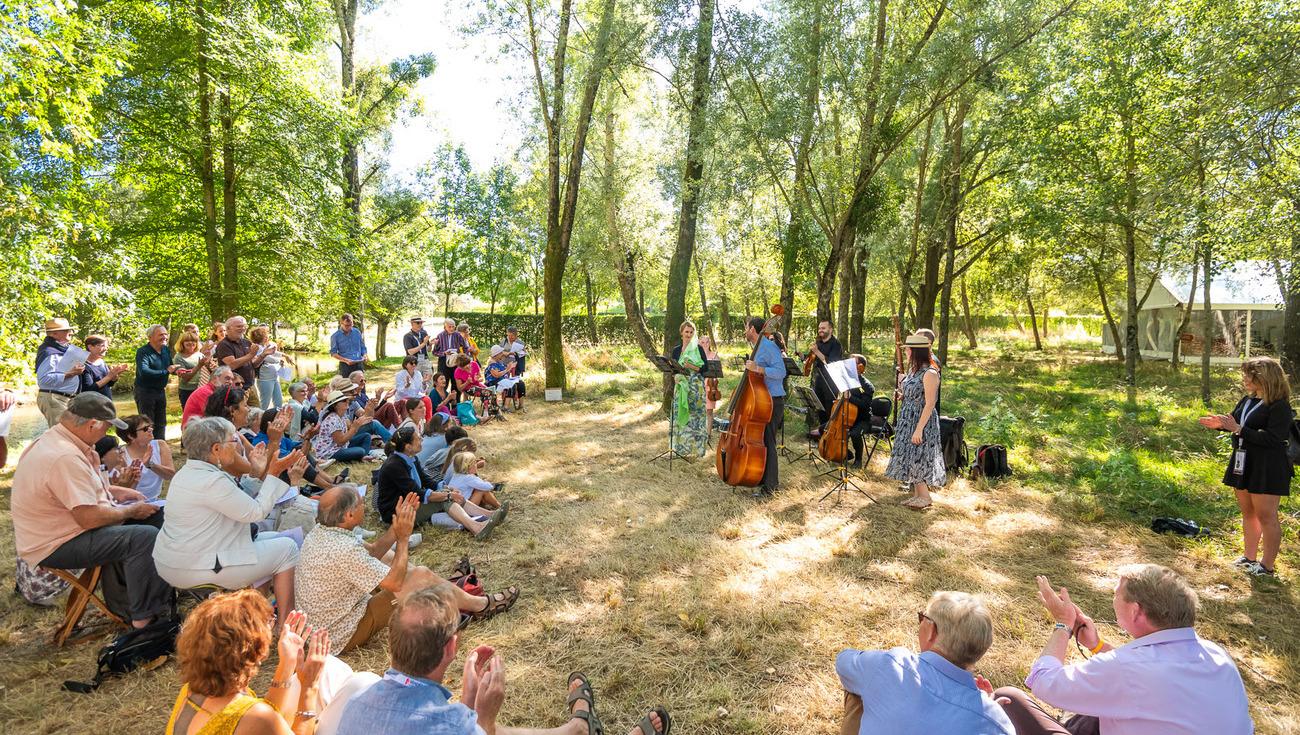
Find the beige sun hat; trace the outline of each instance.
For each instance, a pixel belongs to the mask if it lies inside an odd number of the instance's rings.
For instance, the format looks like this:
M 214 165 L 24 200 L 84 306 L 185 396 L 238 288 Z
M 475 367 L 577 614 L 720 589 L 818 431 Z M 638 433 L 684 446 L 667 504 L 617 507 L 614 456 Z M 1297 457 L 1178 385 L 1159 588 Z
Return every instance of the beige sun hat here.
M 77 332 L 77 330 L 69 324 L 68 320 L 64 318 L 49 319 L 45 323 L 45 333 L 61 331 Z

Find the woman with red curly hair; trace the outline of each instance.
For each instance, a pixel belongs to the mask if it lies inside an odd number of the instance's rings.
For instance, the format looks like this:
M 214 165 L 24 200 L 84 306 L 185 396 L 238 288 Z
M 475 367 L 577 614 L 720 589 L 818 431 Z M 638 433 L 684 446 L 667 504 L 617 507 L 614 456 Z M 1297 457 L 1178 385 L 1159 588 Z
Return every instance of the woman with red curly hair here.
M 183 626 L 176 644 L 183 685 L 168 722 L 166 735 L 311 735 L 316 729 L 318 714 L 317 682 L 330 646 L 326 629 L 309 631 L 304 613 L 294 610 L 286 618 L 278 645 L 279 662 L 265 698 L 258 698 L 248 686 L 269 652 L 272 635 L 273 609 L 261 594 L 247 589 L 209 598 L 194 609 Z

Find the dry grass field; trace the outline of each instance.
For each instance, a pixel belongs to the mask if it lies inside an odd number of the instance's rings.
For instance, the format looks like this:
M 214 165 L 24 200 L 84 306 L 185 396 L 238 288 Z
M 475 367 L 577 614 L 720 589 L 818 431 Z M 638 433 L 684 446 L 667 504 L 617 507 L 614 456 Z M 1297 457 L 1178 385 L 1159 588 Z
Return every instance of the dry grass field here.
M 467 535 L 428 531 L 412 559 L 440 570 L 469 553 L 490 589 L 517 583 L 524 592 L 513 612 L 464 631 L 461 650 L 487 642 L 503 654 L 508 674 L 505 724 L 553 726 L 564 721 L 563 686 L 569 670 L 589 673 L 609 733 L 624 733 L 649 705 L 665 703 L 682 735 L 742 734 L 821 735 L 837 732 L 842 697 L 831 664 L 841 648 L 915 645 L 916 613 L 935 589 L 981 592 L 996 615 L 996 642 L 978 669 L 996 685 L 1020 683 L 1051 627 L 1034 599 L 1033 575 L 1046 574 L 1099 619 L 1109 640 L 1123 640 L 1109 608 L 1117 565 L 1152 560 L 1186 573 L 1202 597 L 1201 633 L 1225 646 L 1239 663 L 1260 733 L 1300 733 L 1300 603 L 1296 598 L 1295 518 L 1287 518 L 1288 545 L 1281 580 L 1253 581 L 1229 567 L 1235 555 L 1230 495 L 1199 479 L 1204 497 L 1227 507 L 1211 540 L 1194 542 L 1155 535 L 1144 527 L 1150 516 L 1120 512 L 1100 490 L 1081 500 L 1083 482 L 1068 464 L 1087 460 L 1051 453 L 1050 442 L 1027 441 L 1013 449 L 1012 461 L 1025 471 L 992 487 L 957 479 L 939 493 L 933 511 L 922 514 L 895 505 L 904 495 L 882 477 L 886 452 L 878 453 L 862 484 L 880 503 L 849 494 L 840 505 L 817 501 L 831 481 L 814 476 L 808 461 L 781 465 L 783 492 L 762 503 L 716 479 L 712 460 L 646 464 L 663 447 L 666 422 L 650 402 L 654 384 L 648 373 L 614 364 L 580 374 L 573 399 L 561 405 L 531 400 L 527 414 L 472 430 L 489 461 L 485 477 L 507 481 L 512 515 L 489 542 L 477 543 Z M 32 608 L 12 592 L 12 527 L 7 515 L 11 472 L 0 477 L 0 642 L 0 722 L 7 733 L 156 733 L 162 730 L 179 684 L 175 664 L 109 681 L 93 696 L 60 692 L 62 680 L 89 676 L 98 642 L 55 650 L 48 643 L 61 611 Z M 993 375 L 1008 392 L 1056 364 L 1003 363 L 996 355 L 971 355 L 956 376 Z M 344 658 L 354 667 L 383 671 L 386 648 L 382 639 Z M 1047 399 L 1004 393 L 1013 412 Z M 1173 454 L 1175 465 L 1219 459 Z M 253 686 L 262 692 L 273 667 L 268 665 Z M 1173 412 L 1196 410 L 1177 398 Z

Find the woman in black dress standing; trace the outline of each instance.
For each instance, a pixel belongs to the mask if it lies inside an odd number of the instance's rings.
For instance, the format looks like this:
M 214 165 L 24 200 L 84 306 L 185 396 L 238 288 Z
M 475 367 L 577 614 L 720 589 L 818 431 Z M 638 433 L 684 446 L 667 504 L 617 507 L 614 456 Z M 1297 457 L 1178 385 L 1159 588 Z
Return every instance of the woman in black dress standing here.
M 1290 386 L 1279 361 L 1268 357 L 1255 357 L 1242 364 L 1242 386 L 1247 395 L 1240 400 L 1230 415 L 1211 415 L 1202 417 L 1199 422 L 1202 426 L 1232 433 L 1231 452 L 1223 483 L 1234 488 L 1243 519 L 1244 550 L 1235 564 L 1253 576 L 1272 576 L 1281 538 L 1281 528 L 1278 513 L 1280 498 L 1289 495 L 1293 470 L 1287 454 L 1287 449 L 1294 412 L 1289 402 Z

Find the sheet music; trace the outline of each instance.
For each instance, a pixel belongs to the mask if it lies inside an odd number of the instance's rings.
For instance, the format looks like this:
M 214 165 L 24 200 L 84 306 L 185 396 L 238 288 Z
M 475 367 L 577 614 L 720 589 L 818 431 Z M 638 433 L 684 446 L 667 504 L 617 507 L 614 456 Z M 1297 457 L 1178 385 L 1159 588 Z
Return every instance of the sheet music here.
M 826 363 L 825 370 L 834 387 L 837 394 L 861 387 L 857 372 L 857 362 L 854 357 L 839 361 Z
M 84 364 L 89 360 L 89 352 L 75 345 L 71 345 L 61 357 L 59 365 L 61 370 L 71 369 L 75 363 L 80 362 Z

